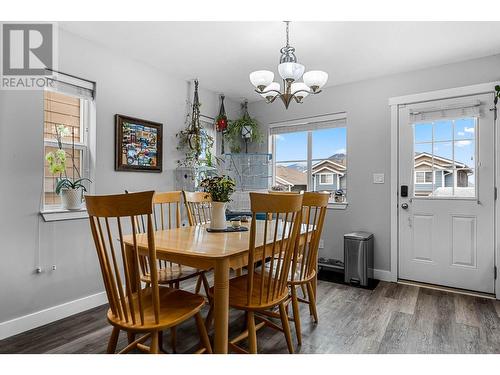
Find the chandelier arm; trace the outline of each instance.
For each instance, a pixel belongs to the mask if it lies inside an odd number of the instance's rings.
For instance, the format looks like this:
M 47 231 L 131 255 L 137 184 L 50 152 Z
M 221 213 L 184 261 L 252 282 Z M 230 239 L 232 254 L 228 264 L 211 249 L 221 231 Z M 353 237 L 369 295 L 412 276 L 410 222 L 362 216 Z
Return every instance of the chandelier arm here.
M 282 93 L 280 91 L 272 89 L 273 90 L 263 91 L 256 90 L 254 91 L 260 94 L 265 94 L 269 93 L 274 92 L 280 95 L 282 95 Z
M 317 94 L 321 92 L 321 90 L 316 91 L 308 90 L 299 90 L 294 92 L 290 95 L 295 96 L 299 93 L 302 92 L 310 94 Z

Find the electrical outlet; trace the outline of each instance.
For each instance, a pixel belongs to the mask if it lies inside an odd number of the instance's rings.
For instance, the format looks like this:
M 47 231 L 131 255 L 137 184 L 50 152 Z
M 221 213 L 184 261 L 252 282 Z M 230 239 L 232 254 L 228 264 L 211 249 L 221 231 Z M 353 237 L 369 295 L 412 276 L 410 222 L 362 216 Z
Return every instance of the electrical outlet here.
M 324 240 L 322 239 L 319 240 L 319 246 L 317 246 L 321 249 L 325 248 L 324 247 Z

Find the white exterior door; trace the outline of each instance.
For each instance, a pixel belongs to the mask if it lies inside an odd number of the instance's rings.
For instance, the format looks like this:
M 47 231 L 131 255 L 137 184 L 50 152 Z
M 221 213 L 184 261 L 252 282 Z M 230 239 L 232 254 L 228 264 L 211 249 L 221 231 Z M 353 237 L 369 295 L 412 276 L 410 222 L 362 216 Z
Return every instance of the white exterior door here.
M 494 114 L 489 110 L 492 105 L 492 96 L 487 94 L 407 105 L 399 109 L 399 251 L 399 277 L 398 278 L 494 294 L 494 233 L 495 215 L 494 164 L 495 146 Z M 404 196 L 404 186 L 407 186 L 407 197 Z

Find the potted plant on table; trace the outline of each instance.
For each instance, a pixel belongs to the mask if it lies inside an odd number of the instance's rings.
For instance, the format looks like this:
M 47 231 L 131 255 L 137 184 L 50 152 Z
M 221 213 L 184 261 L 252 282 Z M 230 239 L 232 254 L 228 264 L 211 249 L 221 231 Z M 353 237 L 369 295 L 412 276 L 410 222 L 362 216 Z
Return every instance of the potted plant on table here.
M 62 138 L 70 136 L 70 132 L 68 128 L 62 125 L 56 125 L 55 131 L 58 145 L 58 150 L 49 152 L 44 156 L 48 164 L 48 170 L 54 175 L 58 175 L 55 191 L 55 193 L 61 196 L 62 208 L 69 210 L 80 210 L 82 205 L 83 192 L 86 192 L 85 181 L 92 182 L 87 178 L 82 178 L 78 169 L 75 163 L 75 152 L 74 129 L 71 133 L 72 139 L 72 151 L 69 155 L 63 148 Z M 66 169 L 66 163 L 68 154 L 71 160 L 73 172 L 72 177 L 68 177 Z
M 210 194 L 212 201 L 210 228 L 217 230 L 222 230 L 226 229 L 226 208 L 227 204 L 230 200 L 231 195 L 236 191 L 236 184 L 234 180 L 228 176 L 222 175 L 224 176 L 218 176 L 207 178 L 201 181 L 200 185 L 206 193 Z

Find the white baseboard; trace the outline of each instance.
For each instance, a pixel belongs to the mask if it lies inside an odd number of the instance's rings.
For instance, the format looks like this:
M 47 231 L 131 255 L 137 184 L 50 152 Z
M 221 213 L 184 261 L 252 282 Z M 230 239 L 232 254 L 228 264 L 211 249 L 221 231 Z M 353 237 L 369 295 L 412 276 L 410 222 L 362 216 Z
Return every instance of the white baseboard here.
M 375 279 L 377 279 L 383 281 L 392 282 L 396 282 L 397 278 L 392 275 L 391 271 L 378 269 L 370 269 L 369 272 L 372 275 L 369 275 Z
M 105 292 L 101 292 L 96 294 L 95 294 L 52 307 L 33 313 L 0 323 L 0 340 L 29 330 L 67 317 L 75 314 L 101 305 L 107 303 L 107 297 Z

